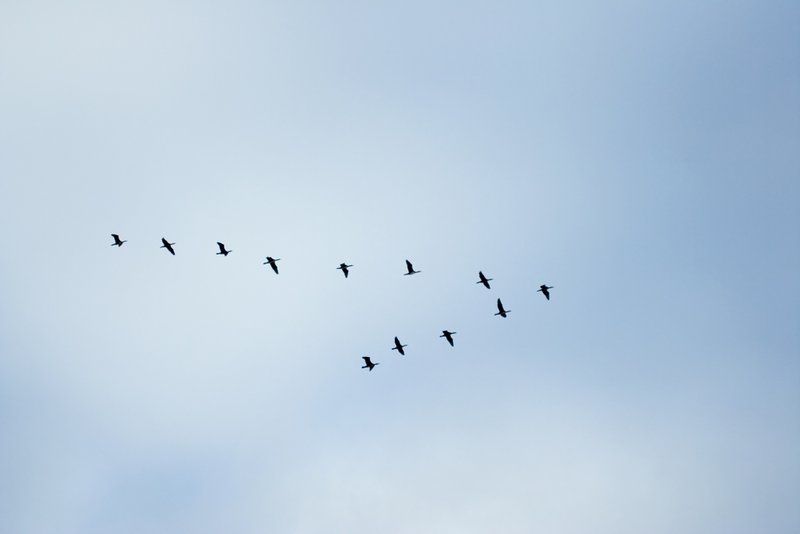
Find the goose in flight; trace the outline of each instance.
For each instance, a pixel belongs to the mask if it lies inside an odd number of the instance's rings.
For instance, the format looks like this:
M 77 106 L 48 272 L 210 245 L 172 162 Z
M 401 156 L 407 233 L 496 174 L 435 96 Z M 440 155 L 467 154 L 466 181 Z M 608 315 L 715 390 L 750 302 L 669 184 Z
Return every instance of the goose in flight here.
M 491 289 L 489 282 L 490 281 L 494 279 L 486 278 L 486 277 L 480 270 L 479 272 L 479 281 L 475 284 L 479 283 L 484 285 L 487 289 Z
M 364 369 L 362 368 L 368 368 L 370 372 L 372 371 L 375 366 L 379 365 L 379 362 L 373 363 L 370 358 L 371 357 L 365 356 L 361 358 L 365 361 L 365 365 L 360 368 Z
M 395 346 L 390 350 L 397 350 L 401 355 L 405 355 L 403 348 L 407 346 L 402 344 L 401 343 L 398 338 L 398 337 L 395 336 L 394 341 Z
M 444 337 L 452 347 L 454 344 L 452 336 L 456 334 L 458 332 L 450 332 L 446 330 L 441 331 L 444 333 L 438 337 Z
M 215 254 L 218 255 L 222 255 L 226 256 L 231 252 L 233 251 L 229 250 L 226 250 L 225 246 L 222 242 L 217 242 L 220 251 Z
M 498 297 L 497 302 L 497 304 L 498 312 L 493 315 L 498 315 L 504 318 L 506 318 L 508 313 L 512 312 L 510 311 L 512 310 L 505 310 L 502 303 L 500 299 Z
M 549 286 L 542 284 L 544 285 L 541 285 L 537 292 L 542 292 L 546 299 L 549 301 L 550 299 L 549 289 L 553 289 L 553 286 Z
M 175 253 L 173 246 L 177 243 L 169 243 L 166 239 L 162 237 L 162 246 L 159 248 L 166 248 L 174 257 Z
M 265 265 L 269 264 L 272 269 L 275 273 L 275 274 L 279 274 L 279 271 L 276 262 L 280 260 L 280 258 L 275 259 L 269 256 L 266 257 L 267 261 L 263 263 Z
M 111 246 L 116 246 L 121 247 L 123 243 L 124 243 L 128 240 L 120 240 L 120 236 L 117 234 L 111 234 L 111 235 L 114 239 L 114 243 L 111 244 Z
M 349 270 L 348 269 L 354 265 L 348 265 L 345 263 L 341 263 L 339 267 L 337 267 L 337 270 L 342 270 L 343 273 L 345 278 L 347 278 L 349 274 Z
M 420 271 L 415 271 L 412 264 L 409 260 L 405 260 L 405 261 L 407 268 L 408 273 L 404 273 L 404 275 L 411 275 L 416 274 L 422 272 Z

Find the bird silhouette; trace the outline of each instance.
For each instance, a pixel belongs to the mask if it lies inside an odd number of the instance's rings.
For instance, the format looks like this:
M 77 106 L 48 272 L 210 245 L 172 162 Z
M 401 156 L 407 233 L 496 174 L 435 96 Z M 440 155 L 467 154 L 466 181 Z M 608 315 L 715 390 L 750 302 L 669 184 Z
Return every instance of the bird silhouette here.
M 169 243 L 166 239 L 162 237 L 162 246 L 159 248 L 166 248 L 174 257 L 175 253 L 173 246 L 177 243 Z
M 278 268 L 276 264 L 277 261 L 280 261 L 280 257 L 276 259 L 269 256 L 266 257 L 267 261 L 262 264 L 266 265 L 269 264 L 272 269 L 275 273 L 275 274 L 279 274 L 279 272 Z
M 348 265 L 342 262 L 338 268 L 337 266 L 337 270 L 342 270 L 343 273 L 345 278 L 347 278 L 349 274 L 349 270 L 348 269 L 354 265 Z
M 364 369 L 362 368 L 368 368 L 370 372 L 372 371 L 375 366 L 379 365 L 379 362 L 373 363 L 370 358 L 371 357 L 365 356 L 361 358 L 365 361 L 365 365 L 360 368 Z
M 408 273 L 404 273 L 404 275 L 411 275 L 416 274 L 422 272 L 420 271 L 415 271 L 412 264 L 409 260 L 405 260 L 407 268 Z
M 445 337 L 448 342 L 451 346 L 454 346 L 454 342 L 452 336 L 456 334 L 458 332 L 450 332 L 447 330 L 442 330 L 443 334 L 438 337 Z
M 225 246 L 222 242 L 217 242 L 220 251 L 215 254 L 218 255 L 222 255 L 227 256 L 233 250 L 226 250 Z
M 127 242 L 127 240 L 120 240 L 120 236 L 117 234 L 111 234 L 111 235 L 114 239 L 114 243 L 111 244 L 111 246 L 116 246 L 121 247 L 123 243 Z
M 395 337 L 394 340 L 395 347 L 394 347 L 390 350 L 397 350 L 401 355 L 405 355 L 403 348 L 407 346 L 402 344 L 401 343 L 398 338 L 399 337 Z
M 553 289 L 553 286 L 549 286 L 542 284 L 544 285 L 541 285 L 537 292 L 542 292 L 546 299 L 549 301 L 550 299 L 549 289 Z
M 479 272 L 479 281 L 475 283 L 477 284 L 479 283 L 484 285 L 487 289 L 491 289 L 489 282 L 489 281 L 494 280 L 490 278 L 486 278 L 486 277 L 480 270 Z
M 498 297 L 497 301 L 497 304 L 498 312 L 493 315 L 498 315 L 504 318 L 506 318 L 508 313 L 512 312 L 510 311 L 512 310 L 505 310 L 502 303 L 500 299 Z

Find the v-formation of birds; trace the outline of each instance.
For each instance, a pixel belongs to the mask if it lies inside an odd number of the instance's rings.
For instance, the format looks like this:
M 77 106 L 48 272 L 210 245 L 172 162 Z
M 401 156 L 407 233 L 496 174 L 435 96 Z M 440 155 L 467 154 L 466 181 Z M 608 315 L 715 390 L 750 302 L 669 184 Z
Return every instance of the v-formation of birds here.
M 505 308 L 499 297 L 496 304 L 499 311 L 493 315 L 505 318 L 512 311 Z M 280 273 L 276 263 L 281 259 L 267 256 L 264 265 L 269 265 L 276 275 Z M 487 278 L 482 271 L 478 272 L 479 279 L 475 284 L 482 284 L 486 289 L 491 289 L 489 282 L 494 279 Z M 174 247 L 177 243 L 170 243 L 167 239 L 162 237 L 162 244 L 160 248 L 164 248 L 172 255 L 176 255 Z M 380 362 L 373 362 L 369 356 L 362 357 L 365 363 L 361 368 L 372 371 Z M 400 342 L 399 338 L 395 335 L 394 346 L 391 350 L 397 350 L 399 354 L 405 355 L 404 348 L 408 346 Z M 454 347 L 453 335 L 457 334 L 444 329 L 439 337 L 445 338 L 451 347 Z M 407 272 L 403 276 L 418 274 L 422 272 L 414 269 L 413 265 L 409 260 L 405 260 Z M 225 243 L 217 242 L 219 251 L 215 254 L 226 256 L 234 251 L 226 249 Z M 554 287 L 542 284 L 537 291 L 542 293 L 546 299 L 550 300 L 549 290 Z M 111 234 L 114 240 L 111 246 L 121 247 L 128 240 L 122 240 L 118 234 Z M 336 269 L 342 271 L 345 278 L 349 277 L 349 268 L 354 267 L 343 262 Z

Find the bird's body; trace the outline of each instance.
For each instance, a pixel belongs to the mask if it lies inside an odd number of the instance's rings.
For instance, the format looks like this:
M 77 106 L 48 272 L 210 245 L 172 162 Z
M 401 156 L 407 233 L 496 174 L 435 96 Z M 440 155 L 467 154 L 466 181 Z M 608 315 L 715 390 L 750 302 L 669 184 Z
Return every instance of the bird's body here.
M 416 274 L 422 272 L 420 271 L 415 271 L 412 264 L 409 260 L 405 260 L 406 265 L 407 269 L 407 273 L 404 273 L 404 275 L 411 275 Z
M 276 262 L 280 260 L 280 258 L 273 258 L 269 256 L 266 257 L 267 261 L 262 264 L 266 265 L 270 265 L 275 274 L 279 274 L 279 271 Z
M 111 244 L 111 246 L 116 246 L 121 247 L 123 243 L 127 242 L 127 240 L 121 240 L 119 235 L 117 234 L 111 234 L 111 235 L 114 239 L 114 243 Z
M 546 299 L 549 301 L 550 299 L 549 289 L 553 289 L 553 286 L 549 286 L 542 284 L 544 285 L 541 285 L 537 292 L 542 292 Z
M 395 347 L 394 347 L 390 350 L 397 350 L 401 355 L 405 355 L 403 348 L 407 346 L 402 344 L 401 343 L 398 338 L 399 337 L 395 337 L 394 340 Z
M 345 278 L 347 278 L 349 274 L 349 270 L 348 269 L 354 265 L 348 265 L 345 263 L 341 263 L 339 267 L 337 267 L 337 270 L 342 270 L 343 273 Z
M 458 332 L 450 332 L 446 330 L 441 331 L 444 333 L 438 337 L 443 337 L 447 340 L 451 347 L 454 346 L 453 335 L 454 335 Z
M 166 240 L 166 239 L 162 237 L 162 246 L 159 248 L 166 248 L 174 257 L 175 253 L 173 246 L 176 243 L 171 243 Z
M 365 361 L 365 365 L 360 368 L 364 369 L 362 368 L 368 368 L 370 372 L 372 371 L 375 366 L 379 365 L 379 363 L 373 363 L 370 358 L 371 357 L 365 356 L 361 358 Z
M 506 318 L 508 313 L 512 312 L 510 311 L 512 310 L 505 310 L 502 303 L 500 299 L 498 297 L 497 301 L 497 304 L 498 312 L 493 315 L 498 315 L 504 318 Z
M 226 250 L 225 246 L 222 242 L 217 242 L 217 244 L 219 248 L 219 252 L 216 253 L 216 255 L 222 255 L 227 256 L 233 250 Z
M 494 279 L 487 278 L 480 270 L 479 273 L 479 281 L 475 283 L 478 283 L 483 284 L 487 289 L 491 289 L 489 282 L 490 281 Z

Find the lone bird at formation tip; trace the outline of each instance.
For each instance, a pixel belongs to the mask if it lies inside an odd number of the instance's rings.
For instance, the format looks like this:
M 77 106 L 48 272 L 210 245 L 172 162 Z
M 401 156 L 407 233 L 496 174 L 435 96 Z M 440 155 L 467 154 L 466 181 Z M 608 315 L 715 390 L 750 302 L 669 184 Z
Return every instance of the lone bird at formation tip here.
M 407 345 L 402 345 L 397 336 L 395 336 L 394 341 L 395 346 L 390 350 L 397 350 L 401 355 L 405 355 L 403 348 L 407 346 Z
M 177 243 L 169 243 L 166 239 L 162 237 L 162 246 L 159 248 L 166 248 L 174 257 L 175 253 L 173 246 Z
M 411 275 L 416 274 L 422 272 L 420 271 L 415 271 L 412 264 L 409 260 L 406 259 L 405 261 L 407 269 L 408 272 L 403 274 L 406 275 Z
M 341 263 L 339 267 L 337 267 L 337 270 L 342 270 L 343 273 L 345 278 L 348 278 L 349 272 L 349 268 L 354 266 L 352 265 L 348 265 L 345 263 Z
M 217 244 L 219 248 L 219 252 L 216 253 L 216 255 L 222 255 L 227 256 L 233 250 L 226 250 L 225 246 L 222 242 L 217 242 Z
M 550 299 L 549 289 L 553 289 L 553 286 L 548 286 L 544 284 L 543 283 L 537 291 L 538 292 L 542 292 L 546 299 L 549 301 Z
M 443 337 L 447 340 L 451 347 L 454 346 L 454 342 L 452 336 L 456 334 L 458 332 L 450 332 L 446 330 L 441 331 L 444 333 L 438 337 Z
M 498 312 L 493 315 L 497 316 L 498 315 L 504 318 L 506 318 L 508 313 L 512 312 L 510 311 L 512 310 L 505 310 L 502 303 L 500 298 L 497 299 L 497 304 Z
M 490 278 L 486 278 L 486 276 L 481 272 L 483 271 L 479 271 L 479 281 L 475 283 L 478 284 L 483 284 L 487 289 L 491 289 L 489 282 L 489 281 L 494 280 Z
M 270 256 L 266 256 L 267 261 L 262 264 L 265 265 L 269 264 L 275 274 L 279 274 L 279 272 L 278 268 L 276 264 L 277 261 L 280 261 L 280 258 L 273 258 Z
M 123 243 L 127 242 L 127 240 L 120 240 L 120 236 L 117 234 L 111 234 L 111 235 L 114 239 L 114 243 L 111 244 L 111 246 L 116 246 L 121 247 Z
M 362 369 L 367 368 L 368 368 L 370 372 L 372 371 L 375 366 L 379 365 L 379 362 L 373 363 L 370 358 L 371 357 L 365 356 L 361 358 L 365 361 L 365 365 L 361 367 Z

